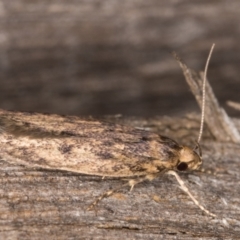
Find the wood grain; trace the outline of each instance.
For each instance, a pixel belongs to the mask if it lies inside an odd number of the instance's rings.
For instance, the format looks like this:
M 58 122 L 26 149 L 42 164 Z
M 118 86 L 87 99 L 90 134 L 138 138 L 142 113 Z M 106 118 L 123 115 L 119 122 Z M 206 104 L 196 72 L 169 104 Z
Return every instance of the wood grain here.
M 132 0 L 99 0 L 87 1 L 65 0 L 61 1 L 55 0 L 37 0 L 33 2 L 28 0 L 2 0 L 0 6 L 0 27 L 1 31 L 0 42 L 0 108 L 11 110 L 43 112 L 76 115 L 95 115 L 116 114 L 120 113 L 128 116 L 151 117 L 158 115 L 174 115 L 196 111 L 197 107 L 192 97 L 176 62 L 169 52 L 176 51 L 188 65 L 198 71 L 203 70 L 210 46 L 215 42 L 216 46 L 210 66 L 208 77 L 221 104 L 225 104 L 226 100 L 240 101 L 239 94 L 239 58 L 240 47 L 239 43 L 240 1 L 233 0 L 228 5 L 225 0 L 213 1 L 191 1 L 181 0 L 177 1 L 141 0 L 136 1 Z M 238 111 L 232 111 L 237 117 Z
M 163 238 L 172 239 L 193 239 L 211 239 L 228 238 L 237 239 L 240 233 L 239 228 L 240 213 L 239 208 L 239 195 L 240 189 L 238 184 L 239 178 L 239 162 L 238 158 L 240 149 L 237 144 L 213 142 L 206 131 L 204 136 L 203 151 L 204 166 L 207 170 L 216 172 L 214 174 L 192 172 L 188 174 L 181 174 L 181 176 L 198 200 L 219 217 L 217 220 L 203 214 L 179 188 L 175 180 L 169 176 L 164 176 L 151 182 L 147 182 L 137 185 L 132 192 L 126 189 L 102 201 L 97 208 L 97 212 L 85 210 L 99 195 L 106 191 L 124 184 L 122 180 L 89 176 L 68 172 L 27 169 L 23 167 L 9 164 L 2 159 L 0 171 L 1 176 L 0 203 L 0 237 L 8 239 L 38 239 L 42 238 L 55 239 L 66 239 L 70 238 L 79 239 L 120 239 L 124 238 L 155 239 Z M 156 129 L 160 126 L 173 137 L 182 138 L 185 134 L 185 139 L 189 144 L 199 130 L 195 126 L 199 124 L 195 118 L 186 117 L 181 123 L 179 128 L 178 119 L 172 119 L 173 122 L 157 119 L 145 121 L 135 119 L 135 126 L 152 127 Z M 229 228 L 223 225 L 221 218 L 236 219 L 228 220 Z M 124 119 L 126 125 L 128 119 Z M 159 123 L 154 126 L 153 122 Z

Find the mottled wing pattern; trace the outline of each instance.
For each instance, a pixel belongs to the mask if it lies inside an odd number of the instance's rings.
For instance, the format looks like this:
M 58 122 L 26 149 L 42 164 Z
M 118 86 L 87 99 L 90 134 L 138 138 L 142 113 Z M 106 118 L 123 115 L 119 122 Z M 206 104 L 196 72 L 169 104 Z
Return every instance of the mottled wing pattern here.
M 0 110 L 0 156 L 3 159 L 15 164 L 22 164 L 31 167 L 35 167 L 64 170 L 87 174 L 103 176 L 120 177 L 137 176 L 160 172 L 166 168 L 170 169 L 174 167 L 178 158 L 178 153 L 181 148 L 177 143 L 170 139 L 150 132 L 129 127 L 90 119 L 85 119 L 72 116 L 64 116 L 34 113 L 11 112 Z

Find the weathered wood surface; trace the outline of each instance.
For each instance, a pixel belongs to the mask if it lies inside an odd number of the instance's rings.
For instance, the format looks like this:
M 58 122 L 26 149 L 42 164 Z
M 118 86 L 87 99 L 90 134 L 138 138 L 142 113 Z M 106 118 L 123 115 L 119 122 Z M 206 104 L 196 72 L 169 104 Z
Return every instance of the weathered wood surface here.
M 7 239 L 136 239 L 191 239 L 238 239 L 240 234 L 240 187 L 238 183 L 240 179 L 239 168 L 239 162 L 240 148 L 238 144 L 222 143 L 215 142 L 212 138 L 210 133 L 206 130 L 204 134 L 203 150 L 204 166 L 207 170 L 214 171 L 215 175 L 206 173 L 194 172 L 187 174 L 181 174 L 182 178 L 199 201 L 208 209 L 217 214 L 218 218 L 214 219 L 204 214 L 180 189 L 175 179 L 167 175 L 152 182 L 147 182 L 137 185 L 131 193 L 126 189 L 100 202 L 97 208 L 97 214 L 93 211 L 86 211 L 87 206 L 98 196 L 109 189 L 121 185 L 124 181 L 116 179 L 104 179 L 67 172 L 27 169 L 23 167 L 11 165 L 2 160 L 0 174 L 0 239 Z M 185 144 L 193 145 L 198 133 L 199 123 L 199 116 L 191 115 L 185 118 L 157 118 L 148 120 L 134 119 L 111 118 L 107 120 L 147 128 L 165 135 L 171 136 Z M 228 219 L 229 227 L 223 225 L 222 218 Z M 240 130 L 240 121 L 236 120 L 237 125 Z
M 140 116 L 172 115 L 196 110 L 196 105 L 187 87 L 183 82 L 183 78 L 178 66 L 169 52 L 176 51 L 185 61 L 189 66 L 199 71 L 203 69 L 210 46 L 215 41 L 216 47 L 210 64 L 209 79 L 222 105 L 227 100 L 240 101 L 239 94 L 240 89 L 239 80 L 240 71 L 239 66 L 240 47 L 239 42 L 240 2 L 236 0 L 228 2 L 224 0 L 214 1 L 192 1 L 182 0 L 178 1 L 140 0 L 96 0 L 90 1 L 62 0 L 37 0 L 33 1 L 25 0 L 2 0 L 0 4 L 0 90 L 0 107 L 4 109 L 27 111 L 47 112 L 78 115 L 99 115 L 120 113 L 125 115 Z

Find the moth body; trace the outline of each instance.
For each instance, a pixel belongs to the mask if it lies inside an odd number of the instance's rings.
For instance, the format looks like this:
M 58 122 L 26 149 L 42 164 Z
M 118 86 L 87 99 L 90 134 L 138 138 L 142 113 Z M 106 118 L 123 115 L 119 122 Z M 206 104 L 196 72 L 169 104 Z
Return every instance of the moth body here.
M 201 158 L 194 151 L 187 147 L 178 145 L 174 140 L 146 131 L 120 125 L 75 117 L 65 117 L 57 115 L 50 115 L 35 113 L 33 114 L 29 113 L 11 112 L 0 109 L 0 156 L 4 159 L 12 163 L 17 163 L 32 167 L 64 170 L 86 174 L 93 175 L 115 177 L 132 177 L 158 173 L 167 170 L 180 170 L 197 169 L 201 164 Z

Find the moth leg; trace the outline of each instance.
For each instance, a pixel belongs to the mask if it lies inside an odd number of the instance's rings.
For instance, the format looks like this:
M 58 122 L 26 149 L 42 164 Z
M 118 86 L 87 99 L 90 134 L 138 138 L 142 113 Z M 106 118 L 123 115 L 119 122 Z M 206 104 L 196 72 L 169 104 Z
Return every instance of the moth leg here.
M 135 185 L 140 183 L 146 180 L 151 180 L 155 178 L 155 175 L 149 175 L 136 179 L 132 179 L 127 182 L 129 183 L 126 183 L 117 188 L 110 190 L 104 193 L 95 200 L 87 209 L 87 210 L 91 210 L 95 208 L 96 206 L 101 200 L 110 196 L 114 193 L 117 192 L 123 188 L 127 186 L 130 186 L 130 191 L 132 191 Z
M 87 209 L 88 210 L 96 209 L 95 208 L 96 206 L 101 200 L 110 196 L 114 193 L 118 191 L 126 186 L 130 185 L 128 184 L 130 183 L 125 183 L 127 184 L 124 184 L 119 187 L 108 191 L 104 193 L 95 200 Z
M 216 171 L 208 170 L 204 168 L 200 168 L 202 169 L 196 170 L 202 173 L 210 174 L 216 176 L 217 174 L 217 172 Z
M 137 179 L 133 179 L 129 180 L 128 185 L 129 183 L 130 189 L 130 191 L 132 191 L 135 185 L 136 185 L 147 180 L 151 181 L 157 177 L 158 177 L 160 173 L 155 173 L 157 174 L 149 174 L 143 177 Z
M 207 214 L 215 218 L 216 216 L 216 215 L 212 213 L 200 204 L 198 200 L 194 197 L 186 186 L 185 184 L 178 174 L 174 171 L 171 170 L 167 172 L 169 174 L 175 176 L 175 177 L 177 180 L 181 188 L 192 200 L 199 208 Z

